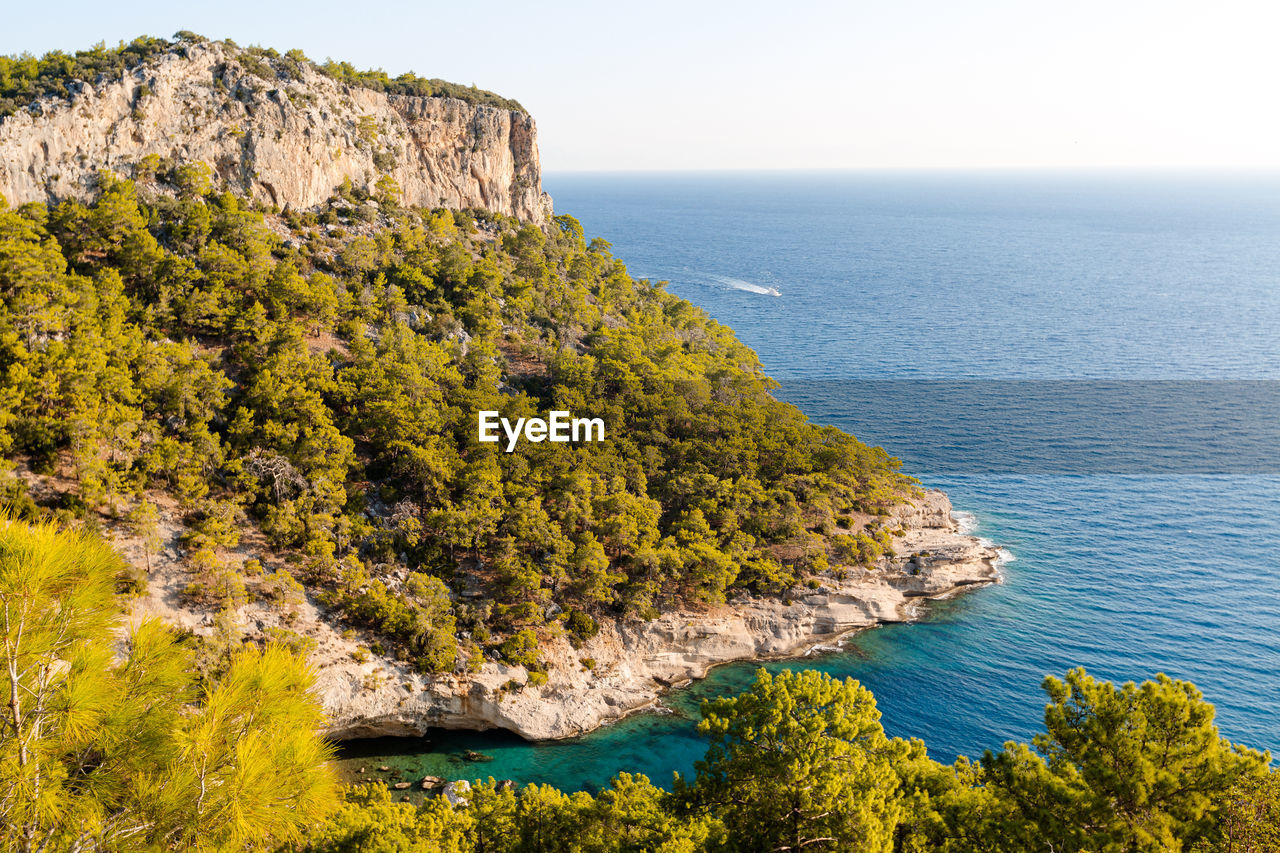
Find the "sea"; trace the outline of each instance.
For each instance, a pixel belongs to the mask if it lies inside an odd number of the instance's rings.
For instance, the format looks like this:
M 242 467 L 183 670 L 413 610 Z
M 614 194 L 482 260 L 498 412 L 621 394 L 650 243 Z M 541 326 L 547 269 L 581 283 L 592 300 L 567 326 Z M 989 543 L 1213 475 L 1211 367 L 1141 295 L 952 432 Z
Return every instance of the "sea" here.
M 819 423 L 834 424 L 888 451 L 925 485 L 946 490 L 964 526 L 1002 548 L 1001 583 L 927 605 L 920 621 L 865 630 L 835 649 L 764 668 L 815 668 L 860 681 L 874 692 L 889 735 L 922 738 L 934 758 L 947 762 L 1029 739 L 1043 728 L 1043 679 L 1077 666 L 1116 683 L 1168 675 L 1194 682 L 1216 709 L 1222 736 L 1258 749 L 1280 750 L 1280 174 L 996 172 L 549 174 L 544 180 L 557 212 L 577 217 L 589 236 L 606 239 L 634 276 L 659 281 L 737 332 L 780 385 L 776 393 Z M 495 778 L 595 791 L 620 771 L 644 774 L 661 786 L 690 771 L 707 746 L 695 731 L 700 701 L 747 687 L 759 664 L 731 664 L 666 697 L 661 712 L 640 714 L 568 742 L 528 743 L 511 734 L 432 731 L 424 738 L 359 741 L 343 751 L 343 769 L 387 763 L 396 777 Z

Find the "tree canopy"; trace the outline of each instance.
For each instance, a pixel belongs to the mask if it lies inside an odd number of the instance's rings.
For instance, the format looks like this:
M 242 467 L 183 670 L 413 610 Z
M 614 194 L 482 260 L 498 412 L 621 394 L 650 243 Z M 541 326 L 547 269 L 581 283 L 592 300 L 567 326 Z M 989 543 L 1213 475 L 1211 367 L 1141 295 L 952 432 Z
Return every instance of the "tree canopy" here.
M 55 50 L 38 57 L 28 53 L 0 57 L 0 120 L 44 97 L 67 97 L 69 84 L 77 80 L 92 84 L 102 79 L 119 79 L 124 73 L 167 53 L 177 52 L 181 55 L 189 45 L 208 40 L 190 31 L 180 31 L 172 40 L 143 36 L 110 49 L 102 42 L 89 49 L 71 53 Z M 344 84 L 399 95 L 452 98 L 478 105 L 487 105 L 522 113 L 526 112 L 519 103 L 485 90 L 437 79 L 424 79 L 409 71 L 393 78 L 382 70 L 358 70 L 348 62 L 313 62 L 297 49 L 281 53 L 273 49 L 253 46 L 242 48 L 227 39 L 222 44 L 234 52 L 245 69 L 269 82 L 280 77 L 298 79 L 304 66 Z
M 929 758 L 922 743 L 886 737 L 871 693 L 856 682 L 811 671 L 771 675 L 762 670 L 751 688 L 741 696 L 705 701 L 699 730 L 710 743 L 691 778 L 677 778 L 670 793 L 625 772 L 596 795 L 533 785 L 517 790 L 490 780 L 471 786 L 464 805 L 429 796 L 419 805 L 393 801 L 379 781 L 353 788 L 346 804 L 311 842 L 311 851 L 391 850 L 526 853 L 621 851 L 856 851 L 1036 853 L 1126 853 L 1131 850 L 1206 853 L 1271 850 L 1280 828 L 1279 775 L 1269 769 L 1265 756 L 1225 742 L 1213 726 L 1213 709 L 1189 684 L 1164 678 L 1118 686 L 1073 670 L 1064 681 L 1047 679 L 1046 731 L 1029 744 L 1008 743 L 1001 753 L 944 765 Z
M 796 408 L 778 401 L 754 353 L 697 308 L 628 273 L 601 240 L 587 242 L 577 221 L 562 215 L 546 231 L 493 213 L 403 209 L 390 189 L 343 187 L 324 210 L 298 214 L 257 207 L 219 188 L 209 167 L 145 158 L 131 180 L 104 173 L 94 202 L 0 209 L 0 452 L 62 493 L 42 508 L 69 517 L 127 513 L 150 526 L 140 506 L 165 494 L 181 507 L 192 599 L 212 603 L 258 592 L 227 557 L 246 522 L 263 531 L 290 572 L 354 625 L 378 632 L 386 648 L 426 672 L 464 671 L 482 652 L 503 657 L 506 638 L 538 637 L 577 612 L 593 618 L 650 618 L 670 607 L 722 602 L 742 590 L 775 595 L 811 576 L 872 564 L 884 550 L 843 547 L 863 526 L 888 543 L 884 514 L 915 487 L 888 455 L 834 428 L 812 426 Z M 512 453 L 478 441 L 477 413 L 483 409 L 513 420 L 560 409 L 605 420 L 608 440 L 587 445 L 520 442 Z M 24 481 L 9 480 L 18 501 Z

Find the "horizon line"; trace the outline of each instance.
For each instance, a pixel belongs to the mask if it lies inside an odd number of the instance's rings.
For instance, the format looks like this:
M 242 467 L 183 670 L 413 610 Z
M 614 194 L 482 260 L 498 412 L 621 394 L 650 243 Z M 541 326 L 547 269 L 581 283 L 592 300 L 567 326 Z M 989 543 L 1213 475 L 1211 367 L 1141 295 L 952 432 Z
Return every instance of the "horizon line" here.
M 837 166 L 705 167 L 594 168 L 588 169 L 564 168 L 543 168 L 543 174 L 587 175 L 592 174 L 703 174 L 707 173 L 738 174 L 748 173 L 761 174 L 900 173 L 1044 173 L 1077 174 L 1081 173 L 1214 174 L 1256 175 L 1262 173 L 1280 174 L 1280 164 L 1261 165 L 1140 165 L 1117 164 L 1113 165 L 1071 165 L 1051 166 L 1019 165 L 1003 166 Z

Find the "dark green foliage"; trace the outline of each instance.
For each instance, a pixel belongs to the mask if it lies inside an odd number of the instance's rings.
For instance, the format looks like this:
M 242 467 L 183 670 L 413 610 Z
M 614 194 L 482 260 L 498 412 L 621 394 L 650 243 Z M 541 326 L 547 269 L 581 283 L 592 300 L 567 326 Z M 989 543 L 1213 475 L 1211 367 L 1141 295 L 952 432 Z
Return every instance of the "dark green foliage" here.
M 504 660 L 511 665 L 520 666 L 533 670 L 539 668 L 538 643 L 536 635 L 530 629 L 524 629 L 514 633 L 499 645 L 498 650 Z
M 164 40 L 144 36 L 112 49 L 101 43 L 88 50 L 67 54 L 61 51 L 51 51 L 38 59 L 27 53 L 16 56 L 0 56 L 0 118 L 11 114 L 39 98 L 50 96 L 66 97 L 68 93 L 67 85 L 76 80 L 93 83 L 101 76 L 117 79 L 124 72 L 173 49 L 176 44 Z
M 426 673 L 440 673 L 453 671 L 458 651 L 454 619 L 448 590 L 438 578 L 412 572 L 399 591 L 393 592 L 380 580 L 370 580 L 358 571 L 346 579 L 342 587 L 329 597 L 330 603 L 335 604 L 355 623 L 373 628 L 397 642 L 400 653 L 411 661 L 419 671 Z
M 43 97 L 68 97 L 69 87 L 75 80 L 93 84 L 102 79 L 119 79 L 126 72 L 158 56 L 171 52 L 184 53 L 186 45 L 208 40 L 190 31 L 180 31 L 170 40 L 145 36 L 109 49 L 102 42 L 90 49 L 69 54 L 59 51 L 52 51 L 38 58 L 28 53 L 12 56 L 0 56 L 0 118 L 10 115 Z M 396 95 L 455 98 L 470 104 L 492 106 L 521 113 L 526 112 L 518 102 L 472 86 L 465 86 L 438 79 L 423 79 L 410 72 L 393 78 L 380 70 L 358 70 L 348 63 L 329 60 L 322 64 L 313 63 L 299 50 L 290 50 L 283 54 L 269 48 L 251 47 L 240 50 L 231 40 L 222 43 L 235 51 L 237 62 L 248 72 L 269 83 L 279 79 L 302 79 L 304 66 L 346 84 Z M 135 95 L 135 108 L 141 108 L 141 100 L 151 93 L 143 85 Z M 383 153 L 383 168 L 390 168 Z
M 575 646 L 579 646 L 584 642 L 595 636 L 599 631 L 599 627 L 595 619 L 585 612 L 577 609 L 570 611 L 565 621 L 565 628 L 569 633 Z
M 316 66 L 325 75 L 344 83 L 396 95 L 406 95 L 422 97 L 443 97 L 459 99 L 472 104 L 493 106 L 520 113 L 526 112 L 518 102 L 472 86 L 465 86 L 438 79 L 424 79 L 410 72 L 393 78 L 380 69 L 359 71 L 349 63 L 328 61 Z

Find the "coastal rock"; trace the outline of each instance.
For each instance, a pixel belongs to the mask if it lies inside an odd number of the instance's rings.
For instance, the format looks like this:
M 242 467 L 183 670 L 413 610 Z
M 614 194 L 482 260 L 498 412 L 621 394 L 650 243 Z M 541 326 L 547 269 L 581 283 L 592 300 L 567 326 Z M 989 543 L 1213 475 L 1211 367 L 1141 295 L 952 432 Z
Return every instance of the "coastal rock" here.
M 907 621 L 919 615 L 918 600 L 941 597 L 998 580 L 998 550 L 959 532 L 946 495 L 933 491 L 896 510 L 889 526 L 901 525 L 901 534 L 894 539 L 896 557 L 883 559 L 875 570 L 861 570 L 841 581 L 827 580 L 820 589 L 796 588 L 783 598 L 745 596 L 725 606 L 667 613 L 652 621 L 603 623 L 599 633 L 577 650 L 560 638 L 544 645 L 549 680 L 542 686 L 530 686 L 524 669 L 491 662 L 471 677 L 425 678 L 392 661 L 380 661 L 387 686 L 370 690 L 364 669 L 348 663 L 321 667 L 317 686 L 330 720 L 330 736 L 339 739 L 384 735 L 420 735 L 428 728 L 507 729 L 531 740 L 573 737 L 641 709 L 652 708 L 668 687 L 705 676 L 710 668 L 727 662 L 798 656 L 818 646 L 830 646 L 848 633 L 882 623 Z M 390 686 L 407 681 L 416 686 L 409 695 Z M 587 670 L 578 661 L 593 657 L 595 667 Z M 511 690 L 510 681 L 525 686 Z
M 99 169 L 110 169 L 129 177 L 145 155 L 206 163 L 234 190 L 282 208 L 309 208 L 326 201 L 346 178 L 356 186 L 371 186 L 384 174 L 398 182 L 404 203 L 414 206 L 488 209 L 540 224 L 550 215 L 550 199 L 542 191 L 535 122 L 522 112 L 449 98 L 390 95 L 337 82 L 304 65 L 294 77 L 273 73 L 265 80 L 261 63 L 242 64 L 235 49 L 216 43 L 195 43 L 174 50 L 125 73 L 123 77 L 70 85 L 67 97 L 43 99 L 32 107 L 0 120 L 0 191 L 11 204 L 90 197 Z

